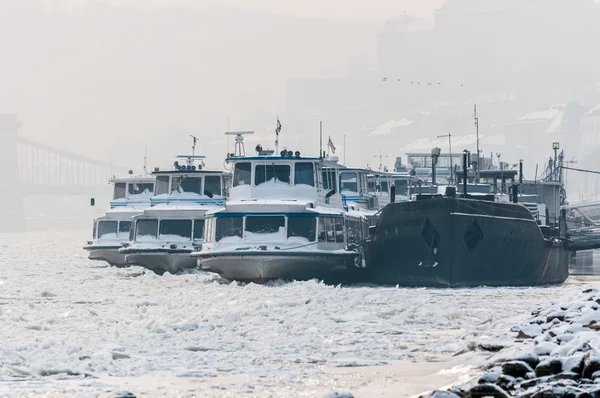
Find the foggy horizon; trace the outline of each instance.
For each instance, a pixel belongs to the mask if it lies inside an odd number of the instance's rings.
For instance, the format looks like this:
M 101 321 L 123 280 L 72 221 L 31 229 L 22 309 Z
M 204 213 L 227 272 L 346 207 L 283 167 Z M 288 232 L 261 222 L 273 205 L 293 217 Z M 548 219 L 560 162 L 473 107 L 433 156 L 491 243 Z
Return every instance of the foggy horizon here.
M 444 1 L 383 1 L 370 6 L 331 0 L 321 7 L 303 2 L 243 1 L 208 1 L 197 7 L 192 1 L 99 1 L 71 0 L 4 3 L 0 23 L 0 42 L 9 61 L 0 65 L 0 112 L 16 112 L 22 124 L 20 135 L 64 150 L 140 169 L 146 150 L 150 166 L 169 166 L 175 154 L 189 152 L 192 134 L 199 137 L 198 151 L 206 155 L 209 167 L 220 168 L 227 149 L 224 130 L 256 130 L 256 136 L 248 140 L 248 150 L 258 143 L 272 148 L 276 117 L 283 121 L 281 143 L 304 153 L 316 153 L 318 146 L 318 121 L 323 120 L 325 140 L 331 135 L 342 157 L 355 166 L 377 165 L 376 157 L 383 149 L 389 168 L 417 138 L 433 139 L 442 132 L 457 136 L 474 133 L 471 107 L 479 103 L 482 135 L 504 134 L 502 126 L 531 112 L 573 100 L 592 107 L 599 96 L 583 86 L 594 87 L 595 82 L 573 82 L 567 91 L 557 85 L 544 95 L 535 83 L 547 71 L 538 69 L 544 57 L 551 60 L 553 49 L 540 42 L 538 55 L 516 48 L 518 41 L 503 43 L 484 33 L 472 37 L 461 34 L 459 25 L 448 27 L 433 17 L 444 6 Z M 493 2 L 449 2 L 452 18 L 464 16 L 475 29 L 484 29 L 481 9 L 494 10 Z M 587 68 L 585 63 L 574 64 L 579 57 L 595 58 L 583 48 L 558 41 L 556 45 L 571 49 L 573 62 L 551 73 L 566 87 L 572 79 L 586 79 L 572 67 Z M 523 10 L 549 10 L 547 19 L 563 13 L 563 9 L 578 15 L 572 3 L 556 0 L 544 4 L 530 0 Z M 410 134 L 396 135 L 368 133 L 392 120 L 412 122 Z M 500 16 L 521 6 L 507 1 L 490 21 L 499 25 L 491 34 L 513 40 Z M 467 73 L 460 61 L 469 53 L 477 55 L 473 71 Z M 431 91 L 414 88 L 419 80 L 441 84 Z M 517 62 L 512 70 L 498 69 L 493 56 L 504 63 Z M 497 99 L 513 97 L 512 105 L 500 111 Z M 407 21 L 401 31 L 389 23 L 403 18 Z M 436 122 L 418 121 L 433 111 Z M 448 28 L 453 41 L 444 43 Z M 365 109 L 353 115 L 344 109 Z M 545 40 L 541 33 L 529 43 Z M 407 83 L 390 84 L 403 76 Z M 541 161 L 538 154 L 529 163 Z M 381 80 L 389 76 L 388 87 Z

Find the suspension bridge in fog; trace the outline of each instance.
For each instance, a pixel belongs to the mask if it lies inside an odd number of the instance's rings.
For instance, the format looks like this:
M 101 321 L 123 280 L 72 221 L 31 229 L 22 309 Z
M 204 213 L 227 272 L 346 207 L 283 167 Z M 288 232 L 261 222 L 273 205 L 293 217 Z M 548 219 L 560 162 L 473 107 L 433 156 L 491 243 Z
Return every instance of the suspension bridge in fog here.
M 21 124 L 17 119 L 17 114 L 0 114 L 0 232 L 8 232 L 21 231 L 25 229 L 25 218 L 23 204 L 23 198 L 31 195 L 74 195 L 97 196 L 110 194 L 108 180 L 114 175 L 124 175 L 128 172 L 128 168 L 111 164 L 110 162 L 90 158 L 44 144 L 19 136 L 18 132 Z
M 23 137 L 17 137 L 17 159 L 20 191 L 23 196 L 39 194 L 75 195 L 80 194 L 100 195 L 108 192 L 107 182 L 115 174 L 123 175 L 127 172 L 126 168 L 115 166 L 108 162 L 93 159 L 38 143 Z

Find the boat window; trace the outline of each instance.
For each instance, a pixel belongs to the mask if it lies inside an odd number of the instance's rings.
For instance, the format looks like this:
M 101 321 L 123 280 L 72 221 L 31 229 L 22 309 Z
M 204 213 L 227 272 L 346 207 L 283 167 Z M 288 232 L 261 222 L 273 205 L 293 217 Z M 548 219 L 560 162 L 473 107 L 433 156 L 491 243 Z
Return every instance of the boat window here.
M 295 164 L 295 170 L 294 185 L 304 185 L 315 186 L 314 176 L 314 172 L 313 163 L 305 162 L 299 162 Z
M 135 231 L 134 225 L 136 224 L 132 224 L 132 228 L 130 228 L 129 235 L 129 240 L 130 242 L 134 241 Z
M 201 177 L 191 177 L 184 176 L 180 177 L 173 177 L 172 182 L 171 193 L 192 193 L 201 194 Z
M 375 180 L 369 179 L 368 182 L 368 191 L 371 192 L 375 192 L 376 188 L 376 184 Z
M 181 237 L 189 239 L 191 238 L 192 230 L 192 220 L 161 220 L 160 225 L 159 234 L 161 238 L 172 238 L 176 237 L 181 238 Z
M 224 238 L 231 237 L 242 237 L 243 221 L 242 217 L 220 217 L 216 219 L 216 230 L 215 239 L 217 242 Z
M 114 186 L 114 194 L 113 198 L 114 200 L 126 198 L 126 183 L 116 183 Z
M 362 240 L 362 231 L 363 225 L 360 221 L 347 219 L 346 222 L 347 239 L 348 243 L 360 243 Z
M 194 230 L 193 239 L 196 240 L 200 240 L 204 237 L 204 232 L 205 220 L 201 219 L 195 219 L 194 222 Z
M 93 226 L 93 237 L 91 238 L 95 239 L 97 238 L 97 234 L 96 236 L 97 230 L 97 223 L 98 222 L 94 221 Z
M 275 233 L 279 232 L 281 228 L 285 227 L 285 216 L 248 216 L 246 218 L 245 231 L 258 234 L 264 234 Z
M 119 224 L 119 234 L 124 233 L 129 233 L 131 226 L 131 222 L 129 221 L 120 221 Z
M 138 220 L 136 223 L 136 240 L 139 240 L 141 238 L 148 239 L 148 238 L 152 239 L 156 239 L 157 237 L 158 221 L 153 219 L 147 219 L 145 220 Z
M 222 195 L 221 186 L 221 177 L 219 176 L 205 176 L 204 189 L 205 192 L 209 192 L 214 195 Z
M 251 164 L 245 162 L 243 163 L 236 163 L 234 169 L 233 186 L 235 187 L 239 185 L 250 185 L 251 181 Z
M 335 238 L 335 241 L 339 243 L 343 243 L 344 241 L 344 225 L 343 218 L 339 217 L 333 219 L 335 230 L 334 234 Z
M 344 172 L 345 173 L 341 173 L 341 191 L 358 192 L 358 186 L 357 175 L 356 173 L 352 173 Z
M 320 242 L 328 242 L 332 243 L 337 242 L 344 242 L 344 219 L 341 217 L 320 217 L 318 226 L 319 232 L 318 236 Z
M 255 166 L 255 185 L 258 186 L 262 184 L 277 185 L 289 185 L 290 181 L 290 165 L 284 164 L 260 164 Z
M 407 195 L 408 180 L 395 180 L 395 191 L 396 195 Z
M 323 178 L 323 188 L 326 190 L 336 190 L 337 192 L 337 186 L 336 173 L 333 169 L 328 171 L 324 171 L 322 172 Z
M 316 231 L 317 217 L 288 217 L 288 238 L 295 237 L 301 237 L 306 239 L 310 242 L 314 242 L 316 239 Z
M 168 194 L 169 190 L 169 176 L 159 176 L 157 177 L 156 178 L 156 195 Z
M 381 184 L 381 192 L 388 193 L 389 191 L 389 182 L 387 181 L 383 181 L 382 179 Z
M 131 195 L 138 195 L 146 193 L 152 193 L 154 188 L 154 184 L 152 183 L 130 183 L 128 188 L 130 196 Z
M 116 238 L 117 234 L 117 221 L 100 221 L 98 224 L 98 237 L 99 239 L 106 238 Z

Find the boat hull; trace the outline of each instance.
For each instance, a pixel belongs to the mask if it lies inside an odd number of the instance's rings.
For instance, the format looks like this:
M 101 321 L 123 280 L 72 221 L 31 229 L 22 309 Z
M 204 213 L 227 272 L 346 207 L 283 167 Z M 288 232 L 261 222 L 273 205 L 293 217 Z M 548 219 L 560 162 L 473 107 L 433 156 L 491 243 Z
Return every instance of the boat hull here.
M 252 251 L 234 252 L 204 252 L 194 253 L 199 269 L 220 274 L 224 278 L 230 280 L 260 282 L 279 279 L 290 280 L 301 280 L 320 279 L 328 281 L 342 281 L 356 268 L 355 261 L 358 254 L 353 252 L 340 252 L 336 253 L 310 252 L 287 253 L 262 251 Z
M 383 284 L 397 284 L 405 286 L 459 287 L 464 286 L 531 286 L 563 283 L 568 276 L 569 254 L 563 241 L 544 237 L 530 212 L 523 206 L 515 204 L 451 198 L 442 198 L 403 203 L 389 204 L 380 216 L 375 234 L 367 241 L 366 254 L 367 269 L 373 282 Z
M 175 250 L 158 248 L 152 249 L 141 249 L 127 248 L 120 251 L 125 255 L 126 261 L 129 265 L 136 265 L 144 267 L 160 274 L 167 272 L 174 274 L 185 269 L 196 268 L 196 260 L 190 257 L 191 250 Z
M 123 246 L 113 246 L 91 245 L 86 245 L 83 249 L 89 252 L 88 258 L 91 260 L 100 261 L 106 262 L 112 266 L 123 267 L 129 266 L 130 265 L 126 262 L 125 255 L 119 252 L 119 249 Z

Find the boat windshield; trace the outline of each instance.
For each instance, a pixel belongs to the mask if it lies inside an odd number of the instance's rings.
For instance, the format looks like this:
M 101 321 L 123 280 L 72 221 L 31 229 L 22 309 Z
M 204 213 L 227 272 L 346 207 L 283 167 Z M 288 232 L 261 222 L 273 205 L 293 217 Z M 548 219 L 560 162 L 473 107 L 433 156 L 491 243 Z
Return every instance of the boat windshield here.
M 318 228 L 319 232 L 319 241 L 333 243 L 338 242 L 344 242 L 344 230 L 343 219 L 340 217 L 320 217 L 319 222 Z
M 136 240 L 142 241 L 145 240 L 154 240 L 157 238 L 158 220 L 154 219 L 147 219 L 143 220 L 138 220 L 136 223 Z
M 117 229 L 118 221 L 100 221 L 98 224 L 98 239 L 108 239 L 117 237 Z
M 333 170 L 327 170 L 329 171 L 324 171 L 322 172 L 323 178 L 323 188 L 326 190 L 337 190 L 336 172 Z
M 169 176 L 159 176 L 157 177 L 156 178 L 156 195 L 168 194 L 169 190 Z
M 250 185 L 251 181 L 251 164 L 248 162 L 241 163 L 236 163 L 234 169 L 233 186 L 235 187 L 239 185 Z
M 195 240 L 199 240 L 203 239 L 205 223 L 205 220 L 201 219 L 195 219 L 194 222 L 194 228 L 193 239 Z
M 313 243 L 316 239 L 316 233 L 317 217 L 288 217 L 288 239 L 295 237 L 304 238 Z
M 113 199 L 115 200 L 120 199 L 124 199 L 126 196 L 126 183 L 116 183 L 114 186 L 114 192 Z
M 355 173 L 343 172 L 345 173 L 341 173 L 341 191 L 344 192 L 344 191 L 351 192 L 358 192 L 358 183 L 357 174 Z
M 255 166 L 255 186 L 268 185 L 290 185 L 290 170 L 291 169 L 289 164 L 260 164 Z
M 246 218 L 245 231 L 256 234 L 267 234 L 278 233 L 280 229 L 285 227 L 285 216 L 248 216 Z
M 314 175 L 314 168 L 313 163 L 307 162 L 299 162 L 295 164 L 295 168 L 294 185 L 302 185 L 315 186 Z
M 215 241 L 220 241 L 224 238 L 229 238 L 233 237 L 242 238 L 243 223 L 243 219 L 240 217 L 220 217 L 216 219 L 216 224 Z
M 219 176 L 205 176 L 204 187 L 204 191 L 210 193 L 214 195 L 221 195 L 221 177 Z
M 189 177 L 184 176 L 180 177 L 173 177 L 172 184 L 171 193 L 192 193 L 201 194 L 201 177 Z
M 131 226 L 131 222 L 129 221 L 120 221 L 119 224 L 119 234 L 128 234 L 130 230 Z
M 154 184 L 152 183 L 130 183 L 128 188 L 130 196 L 131 195 L 136 195 L 152 193 L 154 188 Z
M 395 191 L 396 195 L 407 195 L 408 191 L 407 192 L 408 185 L 408 181 L 406 180 L 395 180 Z
M 182 238 L 186 240 L 191 239 L 192 229 L 192 220 L 161 220 L 160 222 L 159 235 L 161 239 L 172 239 L 182 240 Z

